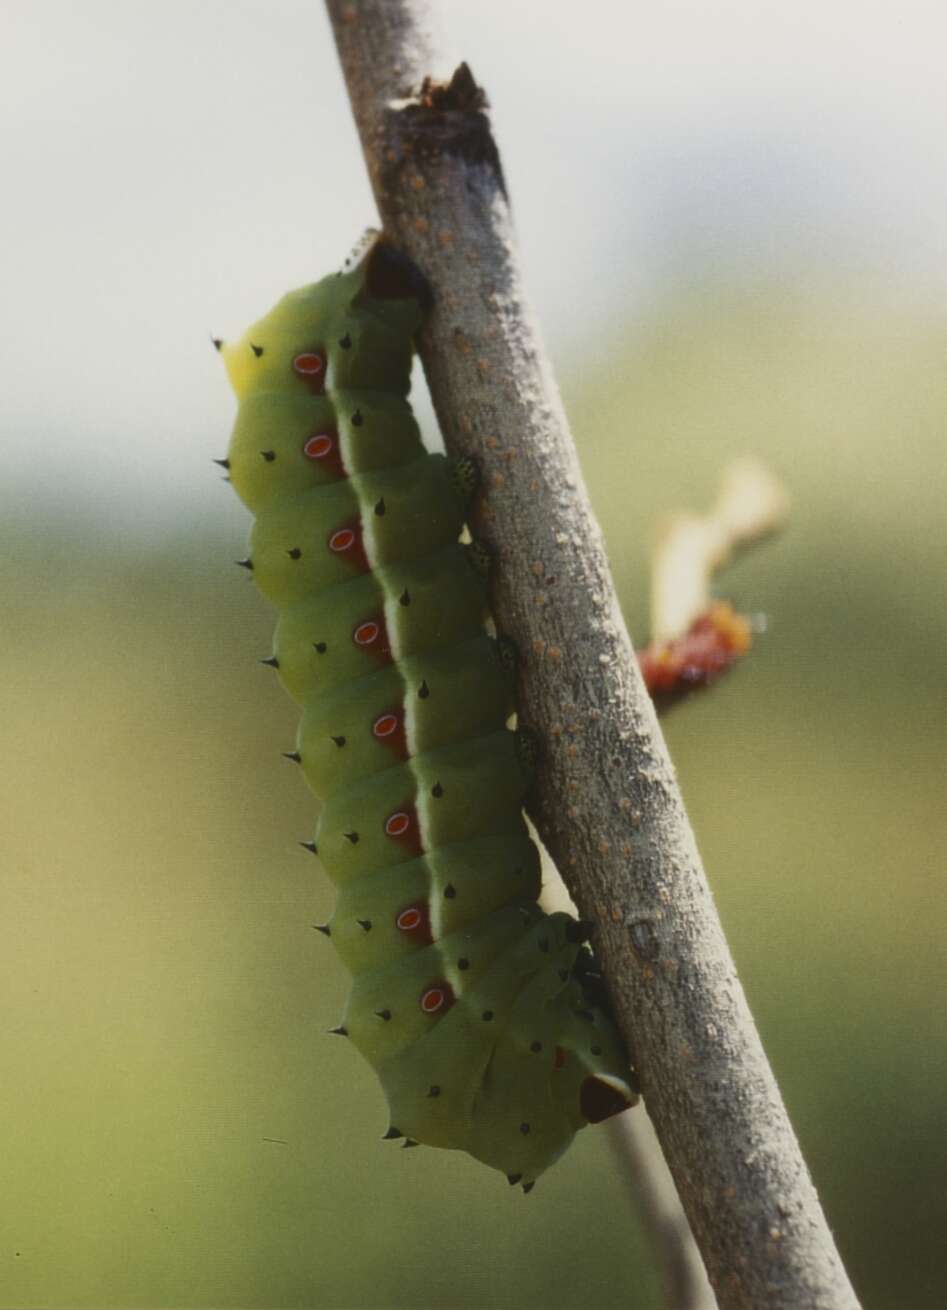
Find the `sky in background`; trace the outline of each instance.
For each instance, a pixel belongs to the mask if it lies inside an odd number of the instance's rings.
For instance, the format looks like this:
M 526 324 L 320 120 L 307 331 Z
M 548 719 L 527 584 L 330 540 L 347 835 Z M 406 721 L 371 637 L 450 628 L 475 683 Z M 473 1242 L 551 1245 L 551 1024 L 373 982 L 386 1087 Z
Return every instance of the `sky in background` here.
M 317 0 L 167 0 L 159 5 L 131 0 L 2 0 L 0 7 L 0 165 L 6 194 L 0 210 L 0 277 L 3 286 L 0 505 L 15 500 L 39 513 L 80 514 L 157 533 L 221 511 L 222 497 L 207 460 L 225 450 L 233 406 L 207 335 L 237 332 L 287 289 L 335 268 L 374 213 L 323 8 Z M 656 6 L 617 0 L 442 0 L 434 6 L 454 54 L 466 57 L 490 95 L 533 297 L 563 374 L 590 350 L 589 325 L 639 319 L 663 299 L 719 280 L 854 274 L 875 279 L 888 296 L 925 298 L 941 318 L 947 310 L 947 83 L 943 71 L 947 13 L 940 1 L 804 0 L 671 0 Z

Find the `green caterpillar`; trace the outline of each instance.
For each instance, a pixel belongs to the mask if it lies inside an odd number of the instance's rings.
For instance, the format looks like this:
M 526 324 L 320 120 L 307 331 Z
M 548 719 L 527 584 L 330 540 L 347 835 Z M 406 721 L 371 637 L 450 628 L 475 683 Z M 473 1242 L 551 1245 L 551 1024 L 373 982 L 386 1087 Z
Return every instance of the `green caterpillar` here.
M 513 709 L 511 646 L 486 634 L 488 552 L 460 540 L 477 477 L 473 463 L 426 452 L 408 401 L 413 344 L 430 298 L 418 272 L 383 239 L 375 239 L 340 273 L 287 295 L 239 340 L 218 345 L 240 405 L 225 465 L 235 489 L 256 517 L 244 566 L 280 612 L 270 664 L 303 711 L 294 758 L 323 805 L 313 849 L 339 892 L 327 933 L 354 979 L 347 1011 L 339 1028 L 375 1068 L 390 1105 L 388 1138 L 464 1150 L 529 1190 L 581 1127 L 623 1110 L 637 1100 L 628 1058 L 602 999 L 582 926 L 566 914 L 546 915 L 538 906 L 540 861 L 521 812 L 532 774 L 529 738 L 506 727 Z

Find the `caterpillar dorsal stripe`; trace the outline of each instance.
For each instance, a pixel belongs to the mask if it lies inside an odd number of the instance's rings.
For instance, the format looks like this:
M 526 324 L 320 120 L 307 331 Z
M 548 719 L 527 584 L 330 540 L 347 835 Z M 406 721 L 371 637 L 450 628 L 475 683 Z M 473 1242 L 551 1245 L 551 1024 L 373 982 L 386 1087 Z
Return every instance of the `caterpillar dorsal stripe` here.
M 323 805 L 312 850 L 339 891 L 335 913 L 321 928 L 354 977 L 346 1014 L 332 1032 L 349 1038 L 375 1069 L 390 1104 L 389 1139 L 465 1150 L 528 1190 L 583 1126 L 623 1110 L 637 1099 L 628 1056 L 595 987 L 583 930 L 568 914 L 546 915 L 539 907 L 540 861 L 521 812 L 534 760 L 530 738 L 506 727 L 514 708 L 511 646 L 487 634 L 489 551 L 460 540 L 477 479 L 474 464 L 426 452 L 407 397 L 414 338 L 431 298 L 418 272 L 381 237 L 365 244 L 343 272 L 289 294 L 235 342 L 216 342 L 240 403 L 226 463 L 234 488 L 256 517 L 245 566 L 279 615 L 270 665 L 302 711 L 295 751 L 289 752 Z

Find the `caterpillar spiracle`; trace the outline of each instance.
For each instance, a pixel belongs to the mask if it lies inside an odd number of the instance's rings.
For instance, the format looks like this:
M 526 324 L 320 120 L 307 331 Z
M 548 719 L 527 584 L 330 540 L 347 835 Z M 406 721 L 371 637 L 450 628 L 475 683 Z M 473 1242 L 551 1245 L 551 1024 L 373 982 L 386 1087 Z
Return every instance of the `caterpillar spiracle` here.
M 255 516 L 245 567 L 279 613 L 272 656 L 267 660 L 302 712 L 294 758 L 323 806 L 312 848 L 339 892 L 334 914 L 323 928 L 354 979 L 346 1012 L 338 1028 L 375 1069 L 390 1106 L 389 1138 L 466 1151 L 528 1190 L 583 1126 L 622 1111 L 638 1099 L 629 1060 L 603 998 L 582 926 L 569 916 L 539 909 L 540 861 L 521 812 L 533 769 L 530 738 L 505 726 L 512 712 L 512 646 L 487 634 L 489 552 L 461 538 L 478 475 L 474 463 L 427 452 L 407 398 L 414 338 L 430 302 L 421 274 L 383 238 L 376 238 L 339 273 L 290 293 L 239 339 L 218 345 L 240 405 L 225 465 L 235 490 Z

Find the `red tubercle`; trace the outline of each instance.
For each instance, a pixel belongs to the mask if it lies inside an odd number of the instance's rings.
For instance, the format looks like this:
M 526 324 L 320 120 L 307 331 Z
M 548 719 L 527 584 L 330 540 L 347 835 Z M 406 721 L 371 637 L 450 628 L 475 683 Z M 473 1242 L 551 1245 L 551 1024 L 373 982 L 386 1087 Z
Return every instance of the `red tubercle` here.
M 455 998 L 451 984 L 444 980 L 438 980 L 424 989 L 419 999 L 419 1006 L 426 1015 L 439 1015 L 445 1013 L 455 1002 Z
M 396 917 L 396 927 L 402 935 L 416 945 L 428 945 L 434 942 L 431 929 L 428 904 L 426 900 L 419 900 L 403 908 Z
M 330 553 L 344 559 L 358 571 L 363 573 L 370 571 L 370 565 L 365 552 L 360 518 L 354 518 L 336 527 L 327 537 L 327 547 Z
M 320 433 L 310 437 L 305 444 L 304 452 L 310 459 L 323 459 L 333 450 L 335 439 L 327 433 Z
M 752 645 L 752 631 L 749 619 L 737 613 L 728 601 L 717 601 L 696 618 L 684 635 L 671 641 L 651 642 L 637 653 L 638 662 L 647 687 L 652 696 L 666 697 L 680 695 L 694 688 L 708 686 L 725 673 Z
M 557 1045 L 554 1050 L 553 1069 L 556 1070 L 562 1069 L 567 1063 L 567 1056 L 564 1048 Z
M 374 645 L 380 640 L 381 626 L 376 620 L 367 620 L 357 625 L 353 633 L 353 640 L 358 646 L 369 647 Z
M 349 527 L 347 527 L 333 532 L 329 539 L 329 548 L 336 553 L 343 553 L 348 551 L 357 541 L 357 531 Z
M 410 825 L 410 818 L 408 813 L 403 811 L 398 811 L 389 816 L 385 825 L 386 834 L 392 837 L 400 837 L 406 834 Z
M 423 853 L 419 821 L 414 803 L 411 801 L 404 804 L 387 816 L 383 825 L 386 836 L 405 848 L 411 856 L 417 856 Z
M 342 452 L 336 429 L 332 428 L 317 432 L 308 437 L 302 448 L 305 458 L 336 479 L 340 480 L 348 476 L 342 458 Z
M 319 348 L 302 352 L 294 357 L 292 365 L 294 373 L 303 381 L 314 394 L 323 394 L 325 390 L 327 363 L 325 351 Z
M 375 739 L 387 746 L 398 759 L 403 760 L 408 758 L 408 747 L 405 728 L 405 713 L 403 707 L 397 707 L 378 716 L 372 724 L 372 734 Z
M 380 664 L 391 663 L 392 654 L 383 611 L 365 618 L 353 627 L 352 640 L 355 645 L 377 657 Z

